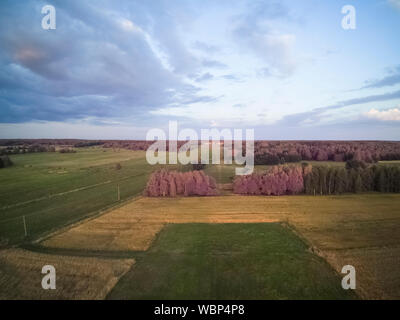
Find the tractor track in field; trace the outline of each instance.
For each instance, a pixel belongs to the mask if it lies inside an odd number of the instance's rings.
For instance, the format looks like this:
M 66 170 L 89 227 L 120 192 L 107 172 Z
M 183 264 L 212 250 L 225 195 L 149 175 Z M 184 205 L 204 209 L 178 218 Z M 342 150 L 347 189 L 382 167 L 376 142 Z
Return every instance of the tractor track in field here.
M 36 202 L 37 202 L 50 199 L 55 197 L 62 196 L 73 193 L 81 191 L 86 190 L 100 186 L 126 180 L 132 178 L 145 175 L 147 173 L 140 173 L 142 174 L 138 174 L 125 177 L 120 179 L 114 180 L 109 180 L 105 181 L 95 184 L 87 186 L 77 188 L 70 190 L 41 197 L 22 202 L 17 203 L 1 207 L 0 210 L 4 210 L 21 206 Z M 17 218 L 12 218 L 10 219 L 1 220 L 0 223 L 15 219 Z

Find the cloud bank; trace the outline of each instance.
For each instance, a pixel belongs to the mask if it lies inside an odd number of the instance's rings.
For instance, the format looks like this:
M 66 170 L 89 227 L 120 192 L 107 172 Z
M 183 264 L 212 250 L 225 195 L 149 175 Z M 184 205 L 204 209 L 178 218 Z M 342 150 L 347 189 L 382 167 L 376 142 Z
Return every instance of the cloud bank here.
M 392 109 L 379 111 L 375 109 L 372 109 L 365 114 L 367 118 L 374 119 L 382 121 L 395 121 L 400 122 L 400 109 L 398 108 L 394 108 Z

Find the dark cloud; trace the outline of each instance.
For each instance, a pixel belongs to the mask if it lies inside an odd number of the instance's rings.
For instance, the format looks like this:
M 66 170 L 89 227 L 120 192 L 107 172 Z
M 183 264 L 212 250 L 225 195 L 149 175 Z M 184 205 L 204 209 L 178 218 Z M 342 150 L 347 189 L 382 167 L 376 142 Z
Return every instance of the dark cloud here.
M 73 119 L 108 118 L 140 118 L 144 113 L 173 104 L 185 103 L 213 99 L 199 95 L 199 89 L 186 83 L 185 79 L 189 74 L 200 73 L 204 66 L 185 47 L 178 34 L 178 26 L 172 15 L 166 15 L 165 1 L 119 1 L 118 6 L 112 1 L 56 1 L 51 2 L 57 9 L 57 30 L 42 30 L 41 25 L 41 8 L 48 2 L 40 1 L 3 1 L 0 5 L 1 14 L 0 29 L 0 41 L 2 48 L 0 55 L 0 99 L 2 106 L 1 122 L 23 122 L 33 120 L 52 120 L 63 121 Z
M 380 88 L 388 86 L 393 86 L 397 84 L 400 84 L 400 65 L 389 70 L 388 74 L 384 77 L 380 79 L 366 81 L 365 86 L 362 87 L 362 89 L 369 88 Z

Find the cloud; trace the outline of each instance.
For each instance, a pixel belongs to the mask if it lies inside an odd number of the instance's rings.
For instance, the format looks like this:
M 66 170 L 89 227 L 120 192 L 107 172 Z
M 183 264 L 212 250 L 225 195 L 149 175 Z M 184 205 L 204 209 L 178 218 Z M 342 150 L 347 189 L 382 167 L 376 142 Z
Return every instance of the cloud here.
M 392 109 L 379 111 L 375 109 L 372 109 L 366 113 L 365 114 L 366 118 L 374 119 L 382 121 L 396 121 L 400 122 L 400 109 L 398 108 L 394 108 Z
M 198 77 L 197 77 L 195 81 L 198 82 L 202 82 L 210 80 L 214 78 L 215 77 L 211 74 L 207 72 L 208 73 L 205 73 L 202 75 Z
M 400 0 L 388 0 L 389 4 L 390 4 L 394 7 L 400 10 Z
M 370 88 L 380 88 L 388 86 L 392 86 L 400 83 L 400 65 L 396 66 L 396 67 L 389 69 L 388 75 L 380 79 L 376 80 L 372 80 L 366 81 L 365 87 L 364 85 L 361 89 Z
M 131 21 L 129 19 L 121 18 L 119 21 L 119 23 L 121 27 L 124 31 L 135 32 L 139 33 L 143 33 L 143 30 L 139 27 L 136 25 Z
M 220 51 L 220 48 L 217 46 L 205 43 L 200 41 L 196 41 L 193 45 L 192 47 L 197 50 L 207 54 L 214 53 L 216 53 Z
M 227 65 L 219 61 L 211 59 L 203 59 L 202 62 L 202 64 L 204 67 L 213 68 L 223 69 L 227 68 Z
M 279 123 L 283 124 L 292 125 L 300 125 L 305 122 L 312 123 L 318 122 L 324 115 L 328 111 L 350 106 L 367 103 L 384 101 L 396 99 L 400 99 L 400 90 L 397 91 L 378 95 L 372 95 L 364 97 L 345 100 L 341 101 L 336 104 L 328 106 L 316 108 L 310 111 L 299 113 L 287 115 L 282 118 Z
M 211 100 L 213 97 L 201 96 L 199 88 L 190 84 L 187 80 L 190 74 L 200 74 L 203 67 L 199 59 L 192 55 L 179 36 L 179 21 L 172 16 L 163 14 L 166 10 L 164 1 L 145 2 L 121 0 L 118 6 L 114 6 L 112 1 L 54 1 L 57 12 L 57 30 L 42 30 L 40 22 L 42 18 L 41 7 L 47 3 L 43 1 L 19 2 L 4 0 L 1 5 L 2 17 L 0 21 L 0 40 L 2 47 L 0 54 L 0 100 L 2 111 L 0 122 L 18 123 L 33 120 L 56 121 L 67 121 L 77 119 L 123 119 L 133 121 L 138 121 L 151 111 L 174 104 L 181 104 L 193 101 Z
M 290 20 L 289 12 L 287 8 L 280 3 L 262 2 L 251 2 L 247 12 L 235 18 L 236 23 L 233 29 L 233 35 L 238 45 L 242 48 L 246 48 L 254 54 L 266 65 L 265 69 L 268 69 L 270 73 L 276 76 L 288 76 L 292 74 L 296 68 L 296 62 L 294 58 L 294 46 L 296 39 L 294 34 L 278 32 L 274 27 L 274 21 L 277 19 L 286 20 Z
M 224 74 L 226 75 L 222 75 L 222 78 L 226 80 L 229 80 L 235 82 L 243 82 L 243 81 L 242 77 L 238 76 L 239 75 L 229 74 Z
M 232 106 L 235 108 L 241 108 L 245 107 L 245 104 L 239 103 L 235 104 Z

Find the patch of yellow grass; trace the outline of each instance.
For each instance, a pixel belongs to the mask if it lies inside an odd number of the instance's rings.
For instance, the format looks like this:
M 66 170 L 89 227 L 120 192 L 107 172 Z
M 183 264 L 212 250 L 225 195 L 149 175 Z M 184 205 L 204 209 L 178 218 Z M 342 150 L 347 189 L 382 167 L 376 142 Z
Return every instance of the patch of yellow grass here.
M 80 224 L 45 240 L 41 243 L 43 246 L 55 248 L 97 250 L 120 251 L 142 251 L 147 250 L 156 235 L 166 223 L 245 223 L 276 222 L 281 220 L 288 213 L 286 200 L 278 198 L 270 198 L 274 206 L 266 207 L 264 198 L 247 198 L 246 203 L 235 205 L 239 199 L 244 197 L 215 197 L 211 198 L 177 198 L 171 199 L 143 198 L 116 209 L 99 217 Z M 250 206 L 248 200 L 252 200 Z
M 339 274 L 344 265 L 351 265 L 355 267 L 356 271 L 356 279 L 357 291 L 361 297 L 368 299 L 400 299 L 400 276 L 399 272 L 400 260 L 400 247 L 377 247 L 373 248 L 361 248 L 341 250 L 324 250 L 322 255 L 333 267 Z
M 0 300 L 7 299 L 104 299 L 107 294 L 115 285 L 121 276 L 125 274 L 131 267 L 134 263 L 134 259 L 108 259 L 81 257 L 75 257 L 45 254 L 32 252 L 21 249 L 8 249 L 0 251 Z M 44 290 L 41 285 L 41 281 L 44 276 L 41 272 L 43 265 L 53 265 L 56 270 L 56 290 Z

